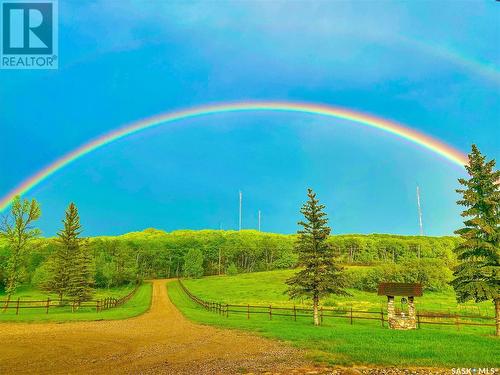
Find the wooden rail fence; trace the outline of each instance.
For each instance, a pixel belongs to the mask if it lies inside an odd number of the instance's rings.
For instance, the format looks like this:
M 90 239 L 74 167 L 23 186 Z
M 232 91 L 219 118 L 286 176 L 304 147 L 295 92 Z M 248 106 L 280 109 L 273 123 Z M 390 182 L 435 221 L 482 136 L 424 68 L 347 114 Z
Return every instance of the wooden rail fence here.
M 86 310 L 94 310 L 97 312 L 103 311 L 108 309 L 118 307 L 130 300 L 137 291 L 140 285 L 138 283 L 132 291 L 126 295 L 119 298 L 107 297 L 103 299 L 97 300 L 82 301 L 66 299 L 54 299 L 48 298 L 45 300 L 21 300 L 20 298 L 14 299 L 0 300 L 0 312 L 14 309 L 17 316 L 24 309 L 43 309 L 47 315 L 52 308 L 72 310 L 71 312 Z
M 246 315 L 247 320 L 253 315 L 268 316 L 270 321 L 276 316 L 289 317 L 295 321 L 300 317 L 307 317 L 312 318 L 313 314 L 313 308 L 292 306 L 288 307 L 267 305 L 249 305 L 225 304 L 218 302 L 204 300 L 191 293 L 180 280 L 178 280 L 181 290 L 194 302 L 205 309 L 226 317 L 233 314 L 237 314 Z M 417 325 L 419 329 L 424 324 L 435 325 L 455 325 L 458 330 L 462 326 L 476 326 L 495 327 L 495 318 L 486 316 L 470 315 L 447 314 L 436 312 L 427 312 L 423 313 L 417 313 Z M 386 310 L 382 309 L 379 311 L 372 311 L 356 310 L 352 308 L 346 309 L 334 309 L 321 307 L 319 310 L 319 317 L 322 325 L 324 318 L 335 318 L 346 319 L 351 325 L 358 320 L 369 320 L 378 321 L 383 328 L 388 323 Z

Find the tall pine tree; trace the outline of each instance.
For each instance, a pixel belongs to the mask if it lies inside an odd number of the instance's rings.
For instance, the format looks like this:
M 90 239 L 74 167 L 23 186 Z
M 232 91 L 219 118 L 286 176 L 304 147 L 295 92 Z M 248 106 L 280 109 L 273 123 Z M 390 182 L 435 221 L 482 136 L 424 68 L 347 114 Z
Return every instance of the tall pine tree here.
M 71 263 L 72 257 L 69 249 L 61 243 L 61 242 L 58 238 L 55 250 L 48 262 L 49 272 L 50 276 L 46 283 L 43 284 L 43 288 L 57 294 L 59 297 L 61 303 L 63 298 L 69 291 L 69 284 L 71 269 Z
M 464 302 L 470 300 L 477 302 L 491 300 L 495 304 L 496 324 L 496 335 L 500 336 L 500 218 L 500 171 L 495 170 L 495 160 L 487 161 L 476 146 L 472 144 L 472 150 L 469 156 L 469 163 L 465 167 L 471 179 L 458 179 L 465 188 L 456 190 L 463 196 L 457 203 L 467 208 L 460 214 L 465 218 L 464 223 L 465 227 L 454 232 L 462 237 L 463 241 L 455 250 L 459 263 L 454 272 L 455 279 L 451 283 L 455 290 L 458 302 Z
M 334 249 L 326 242 L 332 229 L 327 225 L 328 220 L 324 211 L 325 206 L 321 204 L 312 190 L 308 188 L 308 201 L 301 207 L 301 212 L 304 216 L 304 220 L 297 223 L 303 228 L 298 230 L 298 237 L 294 247 L 299 256 L 298 263 L 303 269 L 286 281 L 290 298 L 307 297 L 312 299 L 314 324 L 319 325 L 318 311 L 320 299 L 331 294 L 340 295 L 349 295 L 345 289 L 346 285 L 346 280 L 342 267 L 336 263 Z
M 74 203 L 71 203 L 66 211 L 64 221 L 63 219 L 64 228 L 58 234 L 58 246 L 51 262 L 52 266 L 51 268 L 52 278 L 49 284 L 49 289 L 57 293 L 62 300 L 64 294 L 74 297 L 78 300 L 82 301 L 90 298 L 92 290 L 93 281 L 92 262 L 85 240 L 79 237 L 82 231 L 78 211 Z

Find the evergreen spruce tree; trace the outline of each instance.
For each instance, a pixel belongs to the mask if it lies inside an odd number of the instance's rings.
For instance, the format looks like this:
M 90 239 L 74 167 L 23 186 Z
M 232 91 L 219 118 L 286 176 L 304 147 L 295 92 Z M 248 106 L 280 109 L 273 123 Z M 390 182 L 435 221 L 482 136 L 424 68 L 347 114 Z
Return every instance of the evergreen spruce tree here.
M 496 335 L 500 336 L 500 182 L 500 171 L 495 170 L 495 160 L 487 161 L 476 146 L 472 144 L 472 150 L 469 156 L 469 163 L 465 167 L 471 179 L 458 179 L 465 188 L 456 190 L 463 196 L 457 203 L 467 208 L 460 214 L 465 218 L 464 223 L 465 227 L 454 232 L 464 240 L 455 249 L 459 264 L 456 268 L 454 274 L 455 278 L 451 283 L 455 290 L 458 302 L 464 302 L 470 300 L 477 302 L 490 300 L 495 304 L 496 324 Z
M 73 264 L 73 271 L 72 276 L 70 279 L 70 284 L 69 293 L 79 301 L 89 300 L 92 296 L 94 281 L 94 272 L 91 254 L 87 245 L 86 241 L 82 241 Z
M 64 220 L 63 221 L 64 227 L 58 234 L 58 248 L 52 260 L 52 269 L 53 277 L 50 283 L 50 289 L 59 294 L 60 299 L 65 294 L 76 298 L 77 300 L 82 301 L 90 298 L 92 290 L 93 280 L 92 263 L 90 255 L 84 239 L 80 238 L 81 228 L 78 211 L 74 203 L 71 203 L 66 211 Z
M 345 289 L 346 285 L 346 280 L 343 268 L 336 263 L 334 251 L 327 241 L 331 231 L 324 211 L 325 206 L 321 204 L 312 190 L 308 188 L 308 201 L 301 207 L 301 212 L 304 216 L 304 220 L 297 223 L 303 228 L 298 230 L 298 238 L 295 245 L 295 249 L 298 253 L 298 263 L 303 269 L 286 281 L 290 298 L 307 297 L 312 299 L 314 324 L 319 325 L 318 311 L 320 299 L 331 294 L 340 295 L 350 295 Z
M 42 288 L 57 294 L 61 303 L 63 298 L 69 291 L 69 284 L 71 268 L 71 255 L 67 247 L 61 244 L 58 239 L 54 252 L 48 260 L 49 278 L 42 286 Z

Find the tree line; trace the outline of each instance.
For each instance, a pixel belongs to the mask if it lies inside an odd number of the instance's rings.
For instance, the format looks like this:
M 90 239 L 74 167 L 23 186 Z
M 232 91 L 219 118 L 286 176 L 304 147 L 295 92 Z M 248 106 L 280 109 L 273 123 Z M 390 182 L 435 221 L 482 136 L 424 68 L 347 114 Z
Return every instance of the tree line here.
M 143 279 L 243 273 L 291 268 L 296 267 L 298 255 L 293 246 L 298 236 L 268 233 L 249 230 L 238 231 L 205 230 L 197 231 L 185 230 L 169 232 L 153 229 L 118 236 L 85 238 L 79 240 L 79 248 L 85 248 L 85 256 L 90 258 L 89 267 L 94 287 L 106 288 L 134 283 Z M 399 265 L 422 264 L 427 260 L 436 261 L 435 274 L 444 275 L 457 263 L 453 250 L 460 240 L 453 237 L 430 237 L 383 235 L 369 235 L 331 235 L 327 240 L 339 262 L 343 264 L 374 265 L 376 269 L 396 269 Z M 0 287 L 7 290 L 8 275 L 12 274 L 22 282 L 47 289 L 47 285 L 57 285 L 59 281 L 50 279 L 58 269 L 67 272 L 74 266 L 61 267 L 68 254 L 77 254 L 63 249 L 60 238 L 37 238 L 38 233 L 33 233 L 21 254 L 16 255 L 15 249 L 5 236 L 0 242 Z M 374 284 L 363 275 L 353 275 L 353 286 L 369 290 L 369 285 Z M 9 263 L 17 263 L 16 270 L 9 271 Z M 61 281 L 67 280 L 67 276 L 61 275 Z M 190 270 L 197 267 L 196 273 Z M 430 262 L 429 269 L 434 262 Z

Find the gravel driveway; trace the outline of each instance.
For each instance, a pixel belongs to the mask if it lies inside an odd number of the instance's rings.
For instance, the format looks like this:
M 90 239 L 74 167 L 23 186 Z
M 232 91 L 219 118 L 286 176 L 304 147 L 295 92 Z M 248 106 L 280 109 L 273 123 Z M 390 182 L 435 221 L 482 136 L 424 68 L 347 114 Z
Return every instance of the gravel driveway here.
M 153 285 L 153 295 L 151 308 L 148 312 L 138 317 L 124 320 L 36 324 L 14 323 L 0 323 L 0 374 L 144 374 L 156 373 L 167 374 L 227 374 L 251 372 L 261 373 L 266 371 L 288 373 L 293 373 L 288 369 L 309 367 L 300 352 L 276 342 L 245 333 L 232 330 L 224 330 L 193 323 L 184 318 L 171 302 L 167 294 L 164 280 L 154 280 Z

